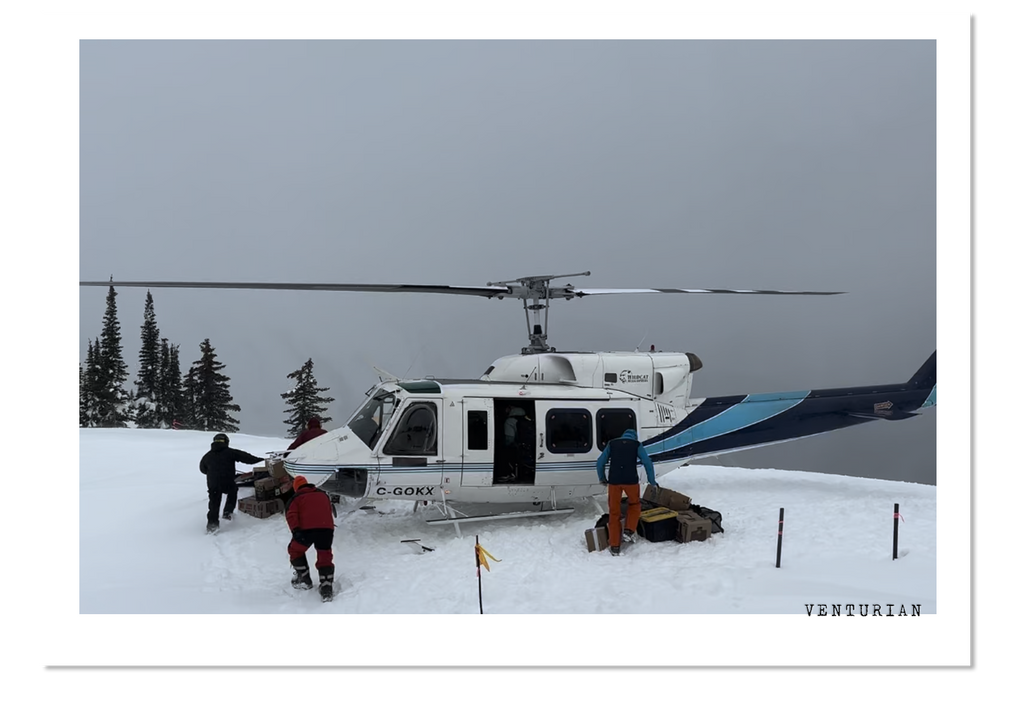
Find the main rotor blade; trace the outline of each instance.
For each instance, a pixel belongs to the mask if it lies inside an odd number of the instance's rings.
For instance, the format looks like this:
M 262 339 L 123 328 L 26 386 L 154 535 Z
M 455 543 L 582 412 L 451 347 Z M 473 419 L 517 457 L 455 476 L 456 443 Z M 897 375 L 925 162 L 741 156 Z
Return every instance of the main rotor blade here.
M 598 288 L 552 287 L 548 289 L 511 284 L 492 283 L 485 286 L 426 285 L 410 284 L 351 284 L 272 282 L 212 282 L 124 281 L 81 281 L 80 286 L 115 287 L 275 290 L 322 291 L 338 291 L 384 293 L 388 292 L 409 293 L 430 293 L 477 296 L 487 298 L 513 298 L 522 299 L 535 298 L 567 299 L 592 295 L 653 293 L 728 294 L 793 295 L 835 295 L 847 292 L 731 289 L 623 288 Z
M 687 289 L 665 288 L 622 289 L 602 288 L 566 288 L 566 295 L 573 295 L 579 297 L 590 295 L 615 294 L 658 293 L 739 294 L 784 295 L 832 295 L 843 294 L 847 292 L 823 291 L 795 291 L 773 290 L 725 289 Z
M 254 282 L 194 282 L 88 281 L 80 281 L 81 286 L 169 288 L 235 289 L 289 290 L 378 292 L 433 293 L 479 296 L 489 298 L 508 295 L 511 291 L 505 286 L 460 286 L 438 285 L 384 284 L 339 284 L 317 283 L 276 283 Z

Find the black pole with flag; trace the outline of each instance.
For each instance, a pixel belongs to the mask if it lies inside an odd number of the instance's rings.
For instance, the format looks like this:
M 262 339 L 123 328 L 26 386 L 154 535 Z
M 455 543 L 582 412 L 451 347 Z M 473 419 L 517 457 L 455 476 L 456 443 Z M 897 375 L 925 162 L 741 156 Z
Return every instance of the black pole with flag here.
M 784 508 L 780 508 L 778 527 L 777 554 L 776 563 L 776 567 L 779 568 L 781 564 L 781 558 L 783 534 L 783 528 Z
M 488 553 L 479 543 L 479 535 L 476 536 L 475 553 L 478 582 L 478 591 L 480 607 L 480 614 L 483 614 L 482 597 L 482 591 L 481 566 L 489 572 L 490 570 L 488 559 L 498 562 L 501 561 Z
M 896 561 L 898 552 L 898 524 L 900 516 L 899 511 L 899 504 L 895 502 L 894 507 L 893 518 L 894 522 L 893 527 L 893 544 L 892 559 Z
M 478 580 L 478 593 L 480 614 L 483 614 L 482 599 L 482 581 L 480 567 L 480 551 L 479 536 L 476 534 L 476 543 L 474 551 L 476 563 L 476 572 Z

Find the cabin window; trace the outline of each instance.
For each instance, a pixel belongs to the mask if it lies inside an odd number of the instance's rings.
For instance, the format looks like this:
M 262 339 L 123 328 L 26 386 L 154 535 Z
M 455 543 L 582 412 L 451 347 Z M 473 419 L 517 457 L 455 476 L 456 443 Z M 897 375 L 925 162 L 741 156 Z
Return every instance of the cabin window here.
M 552 409 L 546 413 L 546 442 L 548 450 L 552 453 L 588 453 L 592 447 L 592 418 L 590 412 L 585 409 Z
M 388 455 L 437 455 L 437 416 L 436 407 L 433 402 L 413 402 L 403 413 L 391 436 L 385 445 L 383 452 Z
M 630 409 L 602 409 L 597 412 L 597 433 L 598 449 L 603 451 L 607 444 L 612 440 L 621 436 L 624 431 L 628 429 L 637 430 L 635 413 Z
M 489 433 L 488 435 L 487 412 L 482 410 L 471 410 L 467 412 L 467 420 L 466 424 L 467 434 L 467 450 L 487 450 Z
M 655 373 L 655 383 L 654 392 L 655 396 L 663 394 L 664 390 L 664 379 L 662 373 L 658 372 L 659 373 Z
M 614 373 L 605 373 L 604 380 L 606 384 L 615 384 L 617 381 L 617 375 Z

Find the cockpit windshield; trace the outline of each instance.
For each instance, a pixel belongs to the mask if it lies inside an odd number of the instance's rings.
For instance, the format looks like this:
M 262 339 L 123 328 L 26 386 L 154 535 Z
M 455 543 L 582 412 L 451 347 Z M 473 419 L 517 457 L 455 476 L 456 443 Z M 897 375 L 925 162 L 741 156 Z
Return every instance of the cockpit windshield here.
M 347 424 L 352 432 L 370 448 L 372 449 L 378 441 L 383 430 L 387 425 L 396 407 L 396 399 L 395 394 L 381 389 L 365 403 L 363 407 L 356 412 Z

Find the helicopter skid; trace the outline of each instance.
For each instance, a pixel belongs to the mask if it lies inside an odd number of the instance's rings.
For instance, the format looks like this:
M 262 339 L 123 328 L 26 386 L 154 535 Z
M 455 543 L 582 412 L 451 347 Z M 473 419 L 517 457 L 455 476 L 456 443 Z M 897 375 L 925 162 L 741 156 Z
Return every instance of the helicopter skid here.
M 554 509 L 522 512 L 511 512 L 486 515 L 451 517 L 446 516 L 438 519 L 425 520 L 427 524 L 453 524 L 456 530 L 456 534 L 461 538 L 460 523 L 469 522 L 510 519 L 569 514 L 574 512 L 574 508 L 568 508 Z

